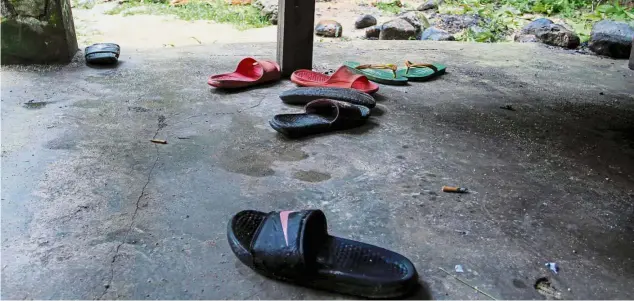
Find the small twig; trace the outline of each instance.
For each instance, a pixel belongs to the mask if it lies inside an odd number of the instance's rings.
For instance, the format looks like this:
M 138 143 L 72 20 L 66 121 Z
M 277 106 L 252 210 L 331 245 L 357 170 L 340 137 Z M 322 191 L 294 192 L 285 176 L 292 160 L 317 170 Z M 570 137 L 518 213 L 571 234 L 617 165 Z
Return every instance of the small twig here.
M 444 272 L 448 275 L 451 276 L 462 283 L 472 288 L 478 292 L 488 297 L 493 300 L 497 300 L 496 298 L 485 292 L 470 284 L 458 277 L 452 274 L 441 267 L 439 267 L 440 270 Z
M 163 144 L 167 144 L 167 141 L 166 140 L 158 139 L 151 139 L 150 141 L 154 143 Z
M 200 44 L 202 44 L 202 42 L 195 37 L 192 36 L 191 38 L 195 40 Z

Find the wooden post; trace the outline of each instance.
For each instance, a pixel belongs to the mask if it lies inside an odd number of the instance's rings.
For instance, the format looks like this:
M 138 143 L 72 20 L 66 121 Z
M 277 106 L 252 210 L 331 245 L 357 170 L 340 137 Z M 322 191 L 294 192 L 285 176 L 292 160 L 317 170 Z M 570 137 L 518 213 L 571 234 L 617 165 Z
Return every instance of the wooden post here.
M 278 15 L 277 59 L 283 76 L 290 76 L 295 70 L 302 69 L 312 69 L 314 22 L 315 0 L 279 0 Z

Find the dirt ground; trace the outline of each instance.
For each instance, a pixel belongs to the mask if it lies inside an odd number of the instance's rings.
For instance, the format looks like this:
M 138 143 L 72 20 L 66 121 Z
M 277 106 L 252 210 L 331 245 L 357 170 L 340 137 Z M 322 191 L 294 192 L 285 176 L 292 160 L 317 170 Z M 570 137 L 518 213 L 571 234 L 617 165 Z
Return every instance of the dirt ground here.
M 119 4 L 115 2 L 99 3 L 91 9 L 73 8 L 73 15 L 80 48 L 98 42 L 114 42 L 126 47 L 137 49 L 172 47 L 179 47 L 193 45 L 205 45 L 217 43 L 274 42 L 277 36 L 277 26 L 245 30 L 238 30 L 231 24 L 221 24 L 210 21 L 185 21 L 169 15 L 134 15 L 126 16 L 105 14 Z M 369 5 L 369 1 L 353 0 L 330 1 L 316 3 L 315 23 L 328 19 L 335 20 L 341 23 L 343 27 L 343 38 L 327 38 L 315 37 L 316 42 L 348 41 L 354 39 L 358 39 L 364 36 L 365 29 L 358 30 L 354 28 L 354 22 L 359 15 L 368 13 L 374 15 L 380 23 L 388 20 L 393 16 Z M 156 32 L 162 33 L 157 36 Z

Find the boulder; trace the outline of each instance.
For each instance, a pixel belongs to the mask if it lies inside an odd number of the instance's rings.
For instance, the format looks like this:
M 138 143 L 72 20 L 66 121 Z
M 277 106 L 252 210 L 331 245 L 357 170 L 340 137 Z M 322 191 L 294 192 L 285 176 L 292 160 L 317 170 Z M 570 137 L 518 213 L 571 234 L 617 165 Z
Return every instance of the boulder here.
M 563 26 L 555 23 L 549 19 L 545 18 L 540 18 L 531 22 L 522 28 L 519 34 L 515 38 L 515 42 L 534 42 L 538 41 L 545 44 L 573 49 L 578 47 L 580 44 L 580 39 L 576 34 Z
M 275 25 L 276 23 L 277 25 L 278 17 L 278 1 L 276 0 L 254 0 L 252 3 L 253 6 L 259 9 L 260 9 L 260 14 L 265 17 L 269 18 L 270 22 Z
M 450 34 L 446 31 L 435 27 L 431 27 L 424 30 L 421 37 L 421 40 L 445 41 L 454 41 L 455 37 Z
M 359 16 L 355 22 L 355 28 L 357 29 L 361 29 L 376 25 L 377 21 L 375 17 L 369 14 Z
M 380 35 L 381 29 L 382 26 L 378 25 L 376 25 L 366 29 L 365 34 L 366 38 L 371 39 L 378 39 Z
M 342 28 L 341 24 L 333 20 L 323 20 L 319 22 L 318 23 L 315 28 L 315 34 L 319 36 L 330 37 L 341 37 L 342 33 Z
M 634 37 L 634 29 L 626 23 L 607 20 L 603 20 L 594 24 L 589 42 L 589 48 L 597 54 L 609 56 L 615 58 L 628 58 L 632 49 L 632 45 Z
M 535 35 L 535 33 L 537 29 L 545 26 L 549 26 L 555 24 L 550 20 L 546 18 L 540 18 L 531 22 L 522 28 L 520 32 L 521 35 Z
M 417 33 L 419 33 L 426 28 L 430 26 L 425 16 L 421 13 L 417 13 L 413 11 L 409 11 L 409 12 L 402 13 L 398 15 L 397 14 L 397 18 L 402 19 L 406 21 L 412 25 L 415 29 Z
M 441 0 L 428 0 L 427 2 L 423 3 L 417 7 L 417 10 L 420 11 L 424 11 L 428 10 L 437 9 L 439 5 L 443 3 L 443 1 Z
M 538 42 L 537 38 L 535 35 L 529 34 L 519 34 L 514 37 L 514 41 L 516 42 L 523 43 L 527 43 Z
M 404 40 L 415 39 L 417 34 L 416 28 L 411 24 L 405 20 L 401 18 L 397 18 L 383 24 L 380 31 L 379 38 L 381 40 Z
M 535 37 L 541 42 L 545 44 L 567 48 L 572 49 L 577 48 L 580 44 L 580 38 L 573 32 L 567 29 L 561 25 L 555 24 L 540 27 L 535 30 Z
M 478 25 L 482 19 L 479 15 L 475 14 L 471 15 L 437 15 L 436 23 L 435 25 L 437 28 L 445 30 L 452 34 L 457 33 L 470 27 Z

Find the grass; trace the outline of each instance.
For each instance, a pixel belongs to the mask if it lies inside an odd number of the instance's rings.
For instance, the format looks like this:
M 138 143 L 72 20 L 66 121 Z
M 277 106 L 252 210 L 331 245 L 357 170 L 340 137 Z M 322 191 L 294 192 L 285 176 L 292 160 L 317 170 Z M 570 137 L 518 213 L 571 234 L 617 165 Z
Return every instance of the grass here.
M 561 19 L 579 36 L 582 42 L 588 41 L 593 23 L 605 19 L 629 22 L 634 21 L 634 0 L 623 0 L 611 2 L 603 2 L 606 0 L 448 0 L 446 4 L 440 7 L 440 13 L 459 14 L 478 14 L 486 21 L 479 24 L 484 30 L 476 33 L 468 29 L 456 35 L 457 40 L 467 41 L 488 42 L 508 41 L 513 33 L 531 20 L 538 17 L 549 17 Z M 531 17 L 526 19 L 525 15 Z
M 402 2 L 399 0 L 393 0 L 395 1 L 387 2 L 383 2 L 379 1 L 373 5 L 383 12 L 393 13 L 391 14 L 396 14 L 400 13 L 403 6 Z
M 232 24 L 241 30 L 265 27 L 270 25 L 269 18 L 260 15 L 260 10 L 250 5 L 232 5 L 222 0 L 213 0 L 204 2 L 192 2 L 179 6 L 171 6 L 165 3 L 141 2 L 127 2 L 107 12 L 108 15 L 121 14 L 125 16 L 130 15 L 146 14 L 155 15 L 174 15 L 183 20 L 209 20 L 221 23 L 228 23 Z

